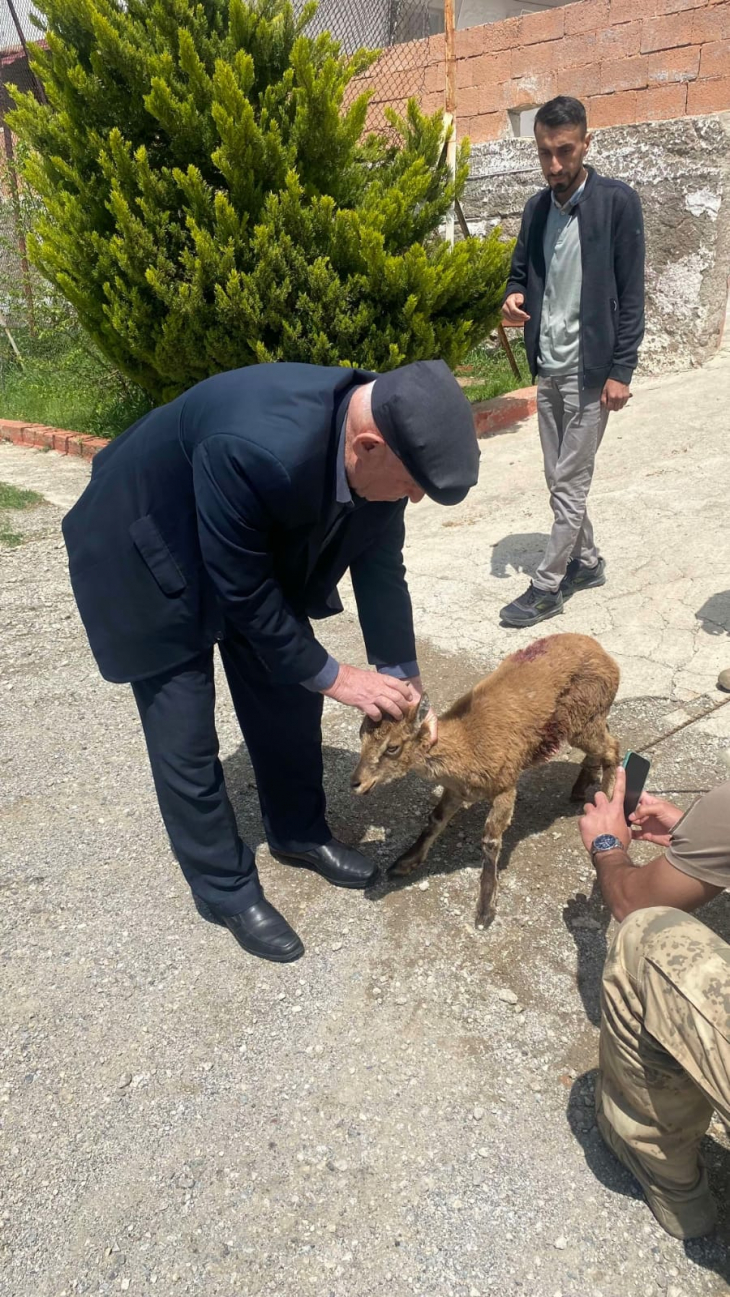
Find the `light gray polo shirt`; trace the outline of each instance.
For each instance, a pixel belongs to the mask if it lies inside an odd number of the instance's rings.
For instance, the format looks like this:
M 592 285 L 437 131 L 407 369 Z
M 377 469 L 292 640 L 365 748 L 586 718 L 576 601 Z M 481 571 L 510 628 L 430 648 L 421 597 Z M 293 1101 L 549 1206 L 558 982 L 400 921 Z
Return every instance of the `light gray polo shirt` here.
M 585 180 L 565 206 L 560 206 L 553 192 L 544 235 L 544 252 L 546 275 L 539 339 L 538 373 L 545 376 L 563 376 L 578 373 L 580 365 L 580 306 L 582 282 L 580 231 L 576 205 L 585 187 Z

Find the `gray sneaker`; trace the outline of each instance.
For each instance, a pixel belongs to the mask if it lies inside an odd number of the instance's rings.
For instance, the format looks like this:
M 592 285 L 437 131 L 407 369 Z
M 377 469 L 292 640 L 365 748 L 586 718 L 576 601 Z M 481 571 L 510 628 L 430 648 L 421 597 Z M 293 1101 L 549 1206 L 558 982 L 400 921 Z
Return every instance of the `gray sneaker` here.
M 531 583 L 524 594 L 501 609 L 500 616 L 502 623 L 508 626 L 517 628 L 528 627 L 563 612 L 563 597 L 560 591 L 550 592 L 539 590 Z
M 595 566 L 589 566 L 576 559 L 570 561 L 560 588 L 564 599 L 570 598 L 574 593 L 584 590 L 601 586 L 606 583 L 605 564 L 604 558 L 600 558 Z

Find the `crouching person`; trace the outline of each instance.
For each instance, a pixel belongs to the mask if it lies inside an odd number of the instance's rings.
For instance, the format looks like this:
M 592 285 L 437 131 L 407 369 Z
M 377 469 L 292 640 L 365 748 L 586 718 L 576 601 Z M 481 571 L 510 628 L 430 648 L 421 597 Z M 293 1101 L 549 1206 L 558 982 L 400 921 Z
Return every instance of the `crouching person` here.
M 634 817 L 634 837 L 665 847 L 664 853 L 639 870 L 627 855 L 632 833 L 623 817 L 624 773 L 620 768 L 612 801 L 599 793 L 581 821 L 581 836 L 592 856 L 603 896 L 620 925 L 607 959 L 603 976 L 599 1079 L 596 1094 L 598 1126 L 607 1145 L 640 1182 L 654 1216 L 668 1233 L 684 1240 L 711 1232 L 718 1217 L 698 1148 L 715 1110 L 730 1125 L 730 946 L 689 913 L 730 886 L 730 781 L 700 799 L 687 814 L 665 801 L 644 794 Z

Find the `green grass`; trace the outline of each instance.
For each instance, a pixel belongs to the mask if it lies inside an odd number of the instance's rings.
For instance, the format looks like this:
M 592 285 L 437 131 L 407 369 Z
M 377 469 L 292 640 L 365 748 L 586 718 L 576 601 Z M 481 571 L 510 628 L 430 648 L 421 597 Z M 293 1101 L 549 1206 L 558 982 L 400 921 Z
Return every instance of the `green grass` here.
M 152 406 L 146 394 L 111 367 L 77 334 L 60 334 L 36 339 L 16 333 L 16 341 L 24 361 L 23 369 L 13 357 L 7 344 L 0 353 L 0 418 L 21 419 L 105 438 L 112 438 L 123 431 Z
M 23 539 L 22 535 L 10 529 L 3 520 L 2 515 L 0 515 L 0 547 L 13 548 L 21 544 Z
M 61 331 L 48 330 L 40 339 L 21 333 L 14 335 L 25 364 L 20 366 L 0 333 L 0 417 L 25 420 L 112 439 L 152 408 L 148 396 L 109 365 L 79 332 Z M 511 344 L 522 376 L 518 379 L 513 375 L 505 352 L 498 346 L 484 343 L 470 352 L 458 374 L 481 381 L 463 389 L 470 402 L 486 400 L 531 384 L 522 338 L 515 337 Z
M 43 497 L 37 493 L 31 490 L 22 489 L 0 481 L 0 509 L 24 509 L 43 502 Z
M 508 358 L 501 346 L 481 345 L 470 352 L 458 373 L 462 376 L 481 379 L 479 383 L 463 389 L 470 402 L 487 400 L 532 384 L 523 341 L 520 337 L 509 341 L 522 376 L 518 379 L 512 372 Z
M 13 530 L 7 517 L 7 511 L 26 509 L 43 502 L 43 497 L 33 491 L 21 489 L 7 483 L 0 482 L 0 545 L 11 548 L 20 545 L 23 539 L 21 534 Z

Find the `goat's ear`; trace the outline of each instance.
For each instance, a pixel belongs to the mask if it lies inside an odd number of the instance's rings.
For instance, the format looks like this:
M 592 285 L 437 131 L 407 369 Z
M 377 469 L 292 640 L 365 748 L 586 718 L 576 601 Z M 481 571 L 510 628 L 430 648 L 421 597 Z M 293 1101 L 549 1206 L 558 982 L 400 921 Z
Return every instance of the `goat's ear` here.
M 424 692 L 419 702 L 416 717 L 416 722 L 419 726 L 424 722 L 430 710 L 430 703 L 427 694 Z

